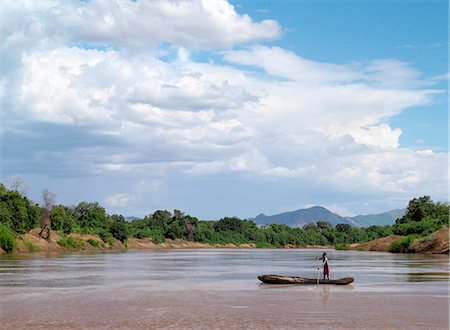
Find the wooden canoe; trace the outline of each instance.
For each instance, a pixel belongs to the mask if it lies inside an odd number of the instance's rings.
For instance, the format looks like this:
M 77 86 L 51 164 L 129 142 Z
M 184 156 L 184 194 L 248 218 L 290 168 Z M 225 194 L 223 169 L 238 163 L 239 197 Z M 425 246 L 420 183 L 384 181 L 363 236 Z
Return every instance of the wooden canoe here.
M 308 278 L 291 276 L 271 275 L 262 275 L 257 278 L 264 283 L 271 284 L 317 284 L 317 278 Z M 333 279 L 329 280 L 319 279 L 319 284 L 325 284 L 346 285 L 354 282 L 354 278 L 350 277 L 345 277 L 347 278 Z

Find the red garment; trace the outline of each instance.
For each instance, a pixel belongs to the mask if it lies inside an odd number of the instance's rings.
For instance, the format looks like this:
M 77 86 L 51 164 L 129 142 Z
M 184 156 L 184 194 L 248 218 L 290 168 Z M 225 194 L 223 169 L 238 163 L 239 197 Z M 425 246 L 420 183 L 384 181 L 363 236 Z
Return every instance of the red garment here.
M 330 271 L 328 263 L 325 263 L 323 267 L 323 274 L 324 276 L 328 276 L 330 275 Z

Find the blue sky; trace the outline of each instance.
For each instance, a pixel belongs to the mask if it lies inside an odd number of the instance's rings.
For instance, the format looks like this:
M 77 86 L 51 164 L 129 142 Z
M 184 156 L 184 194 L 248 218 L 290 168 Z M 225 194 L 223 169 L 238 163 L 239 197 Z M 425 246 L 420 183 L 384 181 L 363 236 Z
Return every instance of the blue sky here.
M 124 2 L 62 2 L 56 1 L 2 2 L 1 69 L 2 73 L 1 178 L 6 185 L 16 176 L 28 183 L 28 197 L 40 203 L 42 189 L 48 189 L 57 195 L 58 202 L 71 205 L 84 201 L 98 201 L 111 213 L 140 216 L 162 209 L 178 209 L 202 219 L 216 219 L 226 216 L 252 217 L 260 213 L 272 214 L 320 204 L 342 215 L 370 214 L 405 207 L 411 198 L 427 194 L 439 201 L 448 200 L 448 5 L 446 1 L 152 1 Z
M 307 58 L 334 63 L 348 63 L 354 61 L 369 61 L 375 58 L 395 58 L 411 64 L 427 78 L 438 77 L 448 70 L 448 2 L 439 0 L 423 1 L 408 1 L 404 0 L 384 1 L 367 0 L 359 1 L 302 1 L 288 0 L 278 4 L 273 1 L 231 1 L 240 13 L 251 13 L 252 17 L 259 20 L 271 18 L 281 22 L 285 31 L 282 37 L 272 43 L 291 50 Z M 422 147 L 427 146 L 447 150 L 448 123 L 447 118 L 447 94 L 443 94 L 425 108 L 411 108 L 389 121 L 396 127 L 402 127 L 403 133 L 400 139 L 401 146 L 411 147 L 415 146 Z M 448 88 L 447 80 L 441 79 L 435 85 L 444 90 Z

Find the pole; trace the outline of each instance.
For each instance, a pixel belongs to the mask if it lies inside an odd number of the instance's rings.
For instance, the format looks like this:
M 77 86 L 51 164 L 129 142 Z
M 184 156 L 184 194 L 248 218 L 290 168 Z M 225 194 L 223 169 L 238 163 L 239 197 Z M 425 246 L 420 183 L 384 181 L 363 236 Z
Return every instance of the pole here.
M 319 279 L 320 273 L 319 275 L 320 271 L 320 262 L 318 262 L 317 269 L 317 285 L 319 285 Z

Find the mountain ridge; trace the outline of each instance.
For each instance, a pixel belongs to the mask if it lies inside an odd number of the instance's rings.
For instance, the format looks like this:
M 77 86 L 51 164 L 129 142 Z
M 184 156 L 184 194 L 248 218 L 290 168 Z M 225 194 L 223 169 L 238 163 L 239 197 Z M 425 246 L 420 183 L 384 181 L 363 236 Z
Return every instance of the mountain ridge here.
M 340 223 L 348 224 L 357 227 L 365 227 L 373 225 L 390 225 L 394 224 L 396 219 L 404 215 L 405 209 L 397 209 L 377 214 L 359 215 L 352 217 L 345 217 L 333 212 L 322 206 L 314 206 L 309 208 L 299 209 L 294 211 L 290 211 L 268 216 L 263 213 L 251 219 L 258 225 L 265 225 L 274 223 L 283 224 L 292 227 L 301 227 L 309 223 L 314 223 L 318 221 L 326 221 L 330 223 L 334 226 Z

